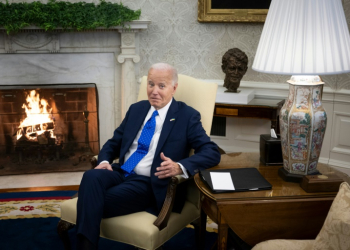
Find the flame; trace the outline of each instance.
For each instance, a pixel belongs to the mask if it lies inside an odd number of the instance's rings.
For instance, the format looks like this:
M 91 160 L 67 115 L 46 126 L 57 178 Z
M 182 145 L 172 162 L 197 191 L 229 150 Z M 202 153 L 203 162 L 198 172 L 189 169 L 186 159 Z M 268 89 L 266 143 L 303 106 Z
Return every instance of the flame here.
M 18 128 L 17 137 L 17 141 L 24 134 L 27 138 L 32 140 L 37 137 L 30 137 L 29 134 L 37 133 L 35 135 L 41 135 L 46 131 L 50 131 L 50 136 L 54 138 L 53 129 L 53 125 L 51 125 L 53 121 L 51 113 L 52 109 L 48 107 L 48 102 L 44 99 L 40 99 L 38 92 L 37 94 L 35 90 L 31 90 L 29 94 L 26 99 L 26 105 L 25 102 L 22 106 L 23 109 L 25 109 L 26 117 L 20 124 Z

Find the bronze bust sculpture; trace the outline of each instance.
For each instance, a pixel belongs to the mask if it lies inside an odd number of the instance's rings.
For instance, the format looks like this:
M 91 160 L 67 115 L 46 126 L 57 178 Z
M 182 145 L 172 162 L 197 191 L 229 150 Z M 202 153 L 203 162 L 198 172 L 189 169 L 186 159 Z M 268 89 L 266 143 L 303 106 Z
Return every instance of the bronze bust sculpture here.
M 246 54 L 244 52 L 237 48 L 232 48 L 234 49 L 230 49 L 223 55 L 222 60 L 222 65 L 221 67 L 225 75 L 224 85 L 222 85 L 228 89 L 224 92 L 231 92 L 237 93 L 241 92 L 237 90 L 240 84 L 240 82 L 246 72 L 248 68 L 248 58 Z

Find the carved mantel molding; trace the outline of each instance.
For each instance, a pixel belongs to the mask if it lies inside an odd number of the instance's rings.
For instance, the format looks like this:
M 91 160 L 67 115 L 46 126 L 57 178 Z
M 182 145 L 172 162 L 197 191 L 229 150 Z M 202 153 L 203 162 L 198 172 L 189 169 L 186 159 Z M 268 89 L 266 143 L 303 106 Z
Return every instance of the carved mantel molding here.
M 60 53 L 60 34 L 96 32 L 118 32 L 122 34 L 122 47 L 128 48 L 128 53 L 122 53 L 124 58 L 128 58 L 125 56 L 129 53 L 132 59 L 135 55 L 131 55 L 130 52 L 135 52 L 130 50 L 130 47 L 136 43 L 134 41 L 136 33 L 148 28 L 150 21 L 146 20 L 137 20 L 131 22 L 125 23 L 124 27 L 120 26 L 115 26 L 108 28 L 98 28 L 91 30 L 84 30 L 80 31 L 70 30 L 65 30 L 61 28 L 58 28 L 52 31 L 48 31 L 36 26 L 29 26 L 22 29 L 17 33 L 12 35 L 7 35 L 5 28 L 0 27 L 0 32 L 4 33 L 5 37 L 5 51 L 0 51 L 0 53 L 35 53 L 35 51 L 40 51 L 40 53 Z
M 5 35 L 5 52 L 14 54 L 15 53 L 34 53 L 39 50 L 41 53 L 60 53 L 59 33 L 44 33 L 41 31 L 37 32 L 31 32 L 19 33 L 15 35 Z

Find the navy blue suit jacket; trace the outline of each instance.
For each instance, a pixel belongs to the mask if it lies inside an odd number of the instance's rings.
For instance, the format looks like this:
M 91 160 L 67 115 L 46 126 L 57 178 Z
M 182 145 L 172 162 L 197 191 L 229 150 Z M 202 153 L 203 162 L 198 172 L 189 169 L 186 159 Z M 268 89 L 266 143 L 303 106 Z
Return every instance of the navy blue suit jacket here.
M 151 179 L 152 187 L 156 203 L 157 211 L 159 212 L 164 202 L 166 194 L 169 178 L 161 179 L 154 175 L 157 167 L 159 167 L 162 161 L 159 153 L 163 152 L 165 156 L 170 158 L 175 162 L 181 163 L 188 171 L 190 175 L 194 175 L 200 170 L 215 166 L 220 162 L 220 154 L 216 144 L 210 140 L 202 126 L 199 112 L 182 102 L 178 102 L 173 99 L 165 119 L 153 161 L 151 168 Z M 106 142 L 99 153 L 98 160 L 98 164 L 105 159 L 111 163 L 118 156 L 120 165 L 124 164 L 124 158 L 142 125 L 150 107 L 149 101 L 141 101 L 131 105 L 124 119 L 119 127 L 114 132 L 113 137 Z M 177 212 L 181 211 L 184 200 L 180 201 L 175 205 Z M 192 148 L 195 150 L 195 154 L 189 157 L 189 153 Z

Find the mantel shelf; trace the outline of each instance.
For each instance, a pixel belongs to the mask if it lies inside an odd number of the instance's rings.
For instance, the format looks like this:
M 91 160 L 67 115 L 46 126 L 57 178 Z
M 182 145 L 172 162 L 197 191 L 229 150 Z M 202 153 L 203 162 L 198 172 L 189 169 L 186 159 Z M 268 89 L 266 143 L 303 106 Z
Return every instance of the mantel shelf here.
M 90 32 L 111 31 L 129 31 L 127 30 L 134 31 L 138 31 L 147 29 L 151 21 L 149 20 L 134 20 L 136 21 L 127 22 L 122 26 L 113 26 L 108 28 L 104 27 L 98 27 L 95 29 L 88 29 L 80 30 L 80 31 L 72 29 L 68 29 L 69 32 Z M 18 31 L 21 32 L 41 32 L 46 30 L 42 28 L 34 25 L 33 25 L 22 28 Z M 59 27 L 54 30 L 46 31 L 47 32 L 64 32 L 68 31 L 60 27 Z M 0 27 L 0 32 L 6 32 L 6 30 L 4 27 Z

